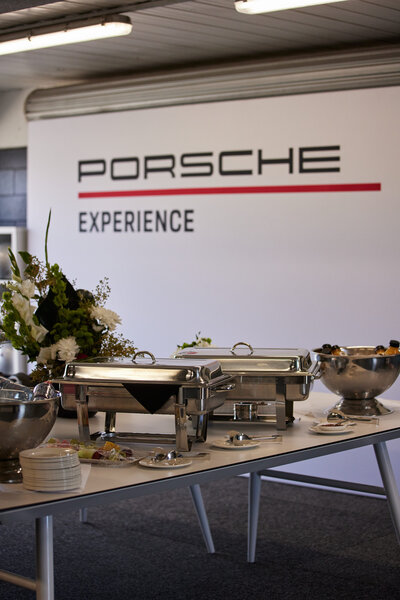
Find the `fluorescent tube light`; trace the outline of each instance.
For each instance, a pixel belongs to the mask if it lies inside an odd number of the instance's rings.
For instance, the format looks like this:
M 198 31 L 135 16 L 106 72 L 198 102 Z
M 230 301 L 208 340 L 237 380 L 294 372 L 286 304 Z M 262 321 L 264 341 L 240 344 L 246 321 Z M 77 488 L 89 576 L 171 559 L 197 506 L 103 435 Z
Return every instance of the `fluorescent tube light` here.
M 8 36 L 0 36 L 0 55 L 9 54 L 50 47 L 125 35 L 129 34 L 133 28 L 129 17 L 118 15 L 111 17 L 104 17 L 102 19 L 72 22 L 62 25 L 39 28 L 21 33 L 16 37 L 11 34 Z
M 249 14 L 254 14 L 278 11 L 283 10 L 310 6 L 338 2 L 342 2 L 347 0 L 235 0 L 235 7 L 238 12 Z

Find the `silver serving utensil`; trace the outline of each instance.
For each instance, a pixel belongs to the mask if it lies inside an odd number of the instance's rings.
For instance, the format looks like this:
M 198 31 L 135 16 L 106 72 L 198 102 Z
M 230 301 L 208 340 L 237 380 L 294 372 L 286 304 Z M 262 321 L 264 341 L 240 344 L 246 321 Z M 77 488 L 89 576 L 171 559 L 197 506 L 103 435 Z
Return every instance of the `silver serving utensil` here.
M 176 450 L 172 450 L 166 453 L 162 452 L 157 452 L 154 456 L 152 460 L 154 461 L 152 462 L 161 462 L 165 461 L 166 462 L 183 456 L 179 452 L 178 454 Z
M 278 435 L 280 434 L 276 434 L 265 436 L 250 436 L 245 433 L 235 432 L 229 432 L 229 441 L 234 444 L 238 442 L 249 441 L 259 441 L 272 439 L 276 439 L 282 436 Z
M 156 453 L 152 458 L 152 462 L 156 462 L 154 463 L 160 462 L 166 459 L 166 453 Z
M 172 450 L 168 452 L 165 460 L 170 460 L 182 457 L 182 454 L 177 452 L 176 450 Z
M 348 422 L 357 420 L 367 422 L 379 422 L 379 419 L 375 416 L 355 416 L 353 415 L 349 416 L 344 413 L 338 409 L 331 409 L 327 416 L 327 421 L 334 420 L 346 421 Z

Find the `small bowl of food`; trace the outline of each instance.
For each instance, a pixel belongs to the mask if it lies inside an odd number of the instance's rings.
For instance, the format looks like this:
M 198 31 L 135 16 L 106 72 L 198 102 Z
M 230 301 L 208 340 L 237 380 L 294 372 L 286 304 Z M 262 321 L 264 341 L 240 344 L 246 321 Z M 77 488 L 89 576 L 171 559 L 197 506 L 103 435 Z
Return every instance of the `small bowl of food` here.
M 335 434 L 347 432 L 352 431 L 348 424 L 341 422 L 336 421 L 328 422 L 324 422 L 317 423 L 312 427 L 312 431 L 317 433 L 330 434 Z

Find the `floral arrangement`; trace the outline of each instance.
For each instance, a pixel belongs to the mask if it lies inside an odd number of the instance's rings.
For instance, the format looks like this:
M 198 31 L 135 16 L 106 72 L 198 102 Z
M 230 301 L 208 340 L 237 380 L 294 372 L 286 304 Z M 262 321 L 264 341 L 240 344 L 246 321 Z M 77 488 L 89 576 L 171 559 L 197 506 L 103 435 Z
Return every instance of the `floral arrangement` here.
M 132 342 L 115 333 L 116 326 L 121 323 L 120 317 L 113 311 L 104 307 L 111 291 L 107 277 L 100 281 L 94 292 L 74 288 L 63 273 L 58 264 L 50 264 L 48 260 L 47 247 L 48 234 L 51 216 L 50 210 L 45 237 L 45 263 L 27 252 L 18 252 L 26 268 L 21 273 L 14 253 L 9 249 L 12 278 L 3 294 L 0 329 L 15 349 L 27 356 L 29 362 L 35 362 L 36 366 L 33 370 L 31 376 L 34 383 L 62 375 L 66 361 L 104 356 L 132 356 L 136 349 Z
M 178 345 L 177 348 L 179 349 L 183 349 L 192 347 L 205 348 L 212 346 L 212 342 L 211 338 L 207 337 L 200 337 L 201 332 L 199 331 L 195 336 L 195 340 L 189 343 L 184 342 L 182 345 Z

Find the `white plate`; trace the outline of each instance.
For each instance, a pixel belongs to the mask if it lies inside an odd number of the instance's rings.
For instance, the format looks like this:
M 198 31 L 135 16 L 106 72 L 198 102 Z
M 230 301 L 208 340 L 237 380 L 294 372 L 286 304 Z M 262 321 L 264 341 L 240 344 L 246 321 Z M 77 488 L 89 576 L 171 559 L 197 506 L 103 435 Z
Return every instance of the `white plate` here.
M 136 452 L 131 455 L 133 456 L 123 457 L 119 460 L 113 460 L 107 457 L 103 457 L 102 459 L 97 459 L 87 458 L 79 456 L 79 451 L 87 448 L 95 451 L 101 449 L 101 446 L 96 446 L 92 444 L 88 447 L 86 447 L 83 442 L 78 451 L 73 447 L 56 445 L 60 443 L 64 444 L 69 442 L 65 441 L 61 442 L 48 443 L 47 448 L 66 449 L 72 450 L 78 454 L 78 462 L 87 464 L 91 464 L 106 467 L 127 467 L 138 462 L 138 461 L 146 456 L 146 454 Z M 79 442 L 71 441 L 70 443 L 74 445 Z M 128 448 L 122 448 L 122 450 L 126 450 Z
M 24 459 L 44 460 L 51 461 L 59 461 L 65 459 L 70 459 L 77 455 L 77 451 L 71 448 L 49 447 L 37 447 L 39 448 L 29 449 L 21 451 L 19 455 Z
M 54 481 L 51 485 L 47 482 L 43 482 L 39 480 L 34 480 L 28 479 L 24 477 L 23 480 L 23 485 L 33 487 L 40 489 L 47 490 L 51 490 L 74 489 L 81 486 L 81 478 L 75 479 L 67 483 L 63 481 Z
M 76 490 L 80 488 L 80 484 L 76 485 L 72 487 L 64 487 L 46 488 L 39 486 L 33 485 L 26 483 L 23 482 L 23 486 L 24 488 L 32 491 L 45 492 L 52 492 L 56 493 L 59 492 Z
M 143 457 L 130 457 L 125 460 L 120 460 L 98 459 L 89 459 L 81 458 L 79 459 L 81 463 L 85 463 L 90 464 L 97 465 L 105 467 L 128 467 L 140 461 Z
M 321 428 L 321 426 L 314 426 L 310 427 L 309 431 L 314 433 L 326 435 L 337 435 L 354 432 L 352 431 L 354 430 L 347 426 L 332 428 L 333 429 Z
M 235 445 L 228 440 L 217 440 L 213 442 L 212 441 L 212 445 L 219 448 L 231 450 L 242 450 L 254 448 L 259 446 L 258 442 L 250 440 L 243 440 L 239 445 Z
M 65 457 L 61 457 L 57 460 L 53 459 L 50 460 L 46 458 L 35 459 L 25 458 L 21 456 L 19 458 L 19 462 L 31 468 L 40 468 L 53 469 L 74 467 L 79 464 L 79 458 L 77 454 Z
M 179 468 L 191 465 L 193 463 L 190 459 L 183 457 L 179 457 L 175 459 L 171 459 L 170 461 L 166 461 L 154 462 L 153 457 L 147 457 L 139 460 L 139 464 L 146 467 L 164 469 L 172 469 Z
M 81 478 L 81 473 L 79 472 L 70 477 L 65 477 L 58 473 L 55 477 L 50 479 L 42 476 L 31 473 L 27 473 L 23 470 L 22 475 L 24 480 L 37 481 L 41 483 L 47 483 L 51 484 L 55 481 L 61 481 L 66 483 L 70 483 L 75 480 Z
M 28 469 L 22 466 L 22 472 L 23 476 L 35 477 L 42 479 L 46 479 L 50 481 L 57 479 L 70 479 L 75 477 L 81 474 L 81 465 L 79 464 L 76 468 L 64 470 L 64 469 L 48 471 L 39 469 Z

